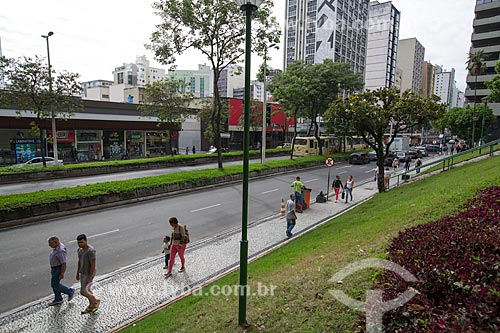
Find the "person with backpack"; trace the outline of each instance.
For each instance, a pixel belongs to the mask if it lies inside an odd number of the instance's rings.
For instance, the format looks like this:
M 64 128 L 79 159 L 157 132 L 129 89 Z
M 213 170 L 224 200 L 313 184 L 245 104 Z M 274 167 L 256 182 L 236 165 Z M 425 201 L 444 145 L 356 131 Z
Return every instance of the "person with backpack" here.
M 180 224 L 179 223 L 177 217 L 172 217 L 168 220 L 171 227 L 171 239 L 170 256 L 170 260 L 168 266 L 168 272 L 164 275 L 166 279 L 172 276 L 172 270 L 175 260 L 176 253 L 178 254 L 181 261 L 181 267 L 178 272 L 185 272 L 185 261 L 184 254 L 186 247 L 187 243 L 189 243 L 189 235 L 185 226 Z
M 418 158 L 415 163 L 416 173 L 417 174 L 421 173 L 420 172 L 420 167 L 422 164 L 422 160 L 419 158 Z
M 337 175 L 335 180 L 334 181 L 332 185 L 333 190 L 334 188 L 335 196 L 335 202 L 338 202 L 338 198 L 341 187 L 343 191 L 344 189 L 344 187 L 341 180 L 339 175 Z

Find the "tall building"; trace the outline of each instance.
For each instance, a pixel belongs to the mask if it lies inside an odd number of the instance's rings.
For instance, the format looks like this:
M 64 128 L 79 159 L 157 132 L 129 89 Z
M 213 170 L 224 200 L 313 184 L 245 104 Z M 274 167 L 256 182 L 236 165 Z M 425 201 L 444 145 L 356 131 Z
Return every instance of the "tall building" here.
M 441 98 L 441 103 L 448 104 L 448 109 L 456 106 L 457 100 L 458 90 L 456 86 L 455 75 L 455 69 L 452 68 L 451 71 L 443 70 L 441 66 L 436 66 L 436 70 L 434 82 L 434 89 L 433 93 Z
M 284 50 L 284 68 L 296 61 L 301 61 L 308 64 L 321 63 L 326 59 L 330 59 L 336 62 L 347 62 L 351 64 L 353 71 L 363 74 L 365 69 L 366 53 L 368 10 L 369 0 L 286 0 L 285 40 L 286 44 Z
M 371 1 L 369 8 L 369 19 L 367 45 L 366 65 L 365 72 L 365 90 L 374 90 L 385 87 L 389 88 L 395 86 L 397 70 L 397 58 L 399 37 L 400 13 L 393 5 L 390 1 L 383 3 L 376 1 Z
M 149 60 L 144 56 L 136 56 L 137 76 L 137 85 L 141 87 L 145 86 L 146 84 L 155 82 L 163 80 L 165 77 L 165 73 L 166 73 L 164 69 L 155 68 L 150 66 Z
M 430 98 L 434 91 L 435 68 L 430 62 L 426 61 L 425 60 L 423 65 L 422 86 L 422 97 L 426 98 Z
M 403 73 L 401 88 L 401 93 L 409 89 L 418 94 L 421 94 L 422 84 L 423 68 L 425 49 L 419 41 L 415 38 L 408 39 L 399 40 L 398 62 L 398 66 L 402 69 Z
M 172 70 L 168 72 L 167 76 L 174 79 L 182 81 L 186 84 L 183 88 L 183 91 L 192 93 L 195 97 L 199 97 L 203 98 L 206 97 L 213 96 L 213 72 L 209 66 L 198 64 L 198 70 Z
M 219 95 L 222 97 L 234 97 L 234 90 L 240 88 L 244 88 L 245 84 L 244 79 L 244 70 L 242 66 L 227 66 L 221 73 L 218 83 Z
M 3 72 L 0 68 L 0 89 L 4 89 L 5 87 L 5 85 Z M 2 58 L 2 54 L 1 37 L 0 40 L 0 58 Z
M 500 59 L 500 0 L 476 0 L 475 13 L 475 18 L 473 24 L 473 31 L 471 39 L 472 43 L 469 53 L 474 53 L 480 50 L 484 51 L 486 70 L 478 76 L 470 75 L 467 76 L 467 88 L 465 94 L 468 103 L 482 103 L 482 99 L 489 95 L 490 91 L 486 87 L 484 83 L 494 77 L 495 73 L 494 69 L 495 65 Z M 494 114 L 500 117 L 500 103 L 488 103 L 488 106 L 493 109 Z

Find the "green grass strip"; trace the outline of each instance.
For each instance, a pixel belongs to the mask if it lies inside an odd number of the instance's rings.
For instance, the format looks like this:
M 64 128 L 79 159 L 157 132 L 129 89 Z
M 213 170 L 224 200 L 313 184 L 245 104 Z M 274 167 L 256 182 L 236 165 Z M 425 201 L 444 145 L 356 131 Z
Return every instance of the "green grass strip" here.
M 352 297 L 363 300 L 366 290 L 370 289 L 377 272 L 370 270 L 360 271 L 338 284 L 327 282 L 333 275 L 348 264 L 370 257 L 385 257 L 385 248 L 398 232 L 410 227 L 429 222 L 454 213 L 480 189 L 500 184 L 500 157 L 493 157 L 484 161 L 468 164 L 444 173 L 376 195 L 369 201 L 336 218 L 249 265 L 249 285 L 251 291 L 257 291 L 260 285 L 276 285 L 274 296 L 260 297 L 248 296 L 247 319 L 252 327 L 245 329 L 238 326 L 238 299 L 236 295 L 203 295 L 207 292 L 238 284 L 238 272 L 233 273 L 204 288 L 200 296 L 189 296 L 123 330 L 128 333 L 145 332 L 360 332 L 363 325 L 360 320 L 364 315 L 344 306 L 329 294 L 330 289 L 340 289 Z

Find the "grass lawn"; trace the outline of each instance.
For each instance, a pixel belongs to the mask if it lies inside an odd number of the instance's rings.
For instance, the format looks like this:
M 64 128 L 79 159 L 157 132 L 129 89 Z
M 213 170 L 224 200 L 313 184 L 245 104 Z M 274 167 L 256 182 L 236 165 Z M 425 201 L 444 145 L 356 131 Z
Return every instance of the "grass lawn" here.
M 339 288 L 352 297 L 364 299 L 365 290 L 370 289 L 377 271 L 365 270 L 343 281 L 342 285 L 327 282 L 333 275 L 350 263 L 369 257 L 385 257 L 385 248 L 398 232 L 409 227 L 435 220 L 458 211 L 459 207 L 474 195 L 478 189 L 500 184 L 500 157 L 493 157 L 481 162 L 469 164 L 429 178 L 376 195 L 373 199 L 312 231 L 249 265 L 249 290 L 257 290 L 257 284 L 277 286 L 272 297 L 248 297 L 247 317 L 250 327 L 245 330 L 238 326 L 238 296 L 189 296 L 125 329 L 125 332 L 328 332 L 360 332 L 363 327 L 361 314 L 344 306 L 329 294 L 328 290 Z M 202 290 L 207 291 L 215 286 L 238 285 L 238 272 L 234 272 Z

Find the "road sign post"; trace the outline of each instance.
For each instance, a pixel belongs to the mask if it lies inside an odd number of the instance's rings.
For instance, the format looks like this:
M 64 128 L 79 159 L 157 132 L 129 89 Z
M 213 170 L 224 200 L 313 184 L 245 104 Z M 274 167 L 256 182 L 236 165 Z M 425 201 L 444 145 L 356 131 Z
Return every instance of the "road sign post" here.
M 331 166 L 332 168 L 334 164 L 334 159 L 332 158 L 327 158 L 325 161 L 325 163 L 328 168 L 328 177 L 327 184 L 326 197 L 327 202 L 328 200 L 329 193 L 330 175 Z

